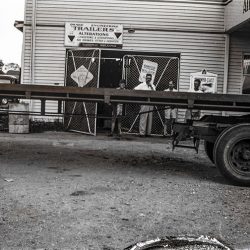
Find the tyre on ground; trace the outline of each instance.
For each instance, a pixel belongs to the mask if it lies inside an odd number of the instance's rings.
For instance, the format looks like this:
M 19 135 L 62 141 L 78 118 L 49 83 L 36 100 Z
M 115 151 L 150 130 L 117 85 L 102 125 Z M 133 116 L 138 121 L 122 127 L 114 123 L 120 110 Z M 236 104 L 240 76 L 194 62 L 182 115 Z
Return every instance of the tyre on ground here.
M 240 124 L 231 127 L 222 132 L 216 141 L 214 146 L 213 157 L 215 164 L 218 168 L 223 176 L 225 176 L 227 180 L 239 185 L 250 186 L 250 124 Z

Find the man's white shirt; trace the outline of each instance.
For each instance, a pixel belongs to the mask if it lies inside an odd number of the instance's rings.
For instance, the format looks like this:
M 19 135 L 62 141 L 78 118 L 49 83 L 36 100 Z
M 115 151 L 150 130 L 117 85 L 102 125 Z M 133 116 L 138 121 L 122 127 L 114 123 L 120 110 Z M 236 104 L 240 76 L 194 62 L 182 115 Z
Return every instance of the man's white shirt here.
M 136 90 L 156 90 L 155 86 L 153 85 L 155 84 L 151 84 L 149 87 L 148 84 L 145 82 L 144 82 L 140 84 L 133 89 Z M 153 87 L 150 87 L 151 86 Z
M 178 92 L 178 90 L 174 88 L 172 89 L 174 90 L 170 90 L 169 88 L 168 88 L 163 91 L 172 92 Z

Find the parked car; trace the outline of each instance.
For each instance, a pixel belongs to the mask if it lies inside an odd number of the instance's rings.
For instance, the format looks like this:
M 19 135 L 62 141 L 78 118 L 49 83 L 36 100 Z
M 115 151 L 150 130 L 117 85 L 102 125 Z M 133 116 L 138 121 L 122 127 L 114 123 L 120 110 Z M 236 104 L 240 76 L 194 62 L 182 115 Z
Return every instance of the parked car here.
M 17 77 L 10 75 L 6 75 L 2 74 L 4 75 L 0 75 L 0 84 L 18 84 L 18 80 Z M 1 109 L 8 108 L 8 104 L 11 102 L 18 102 L 18 100 L 14 98 L 1 98 L 0 96 L 0 107 Z
M 8 113 L 9 103 L 14 103 L 19 102 L 19 100 L 15 98 L 1 98 L 0 96 L 0 131 L 8 131 Z M 10 75 L 0 74 L 0 84 L 18 84 L 18 80 L 16 76 Z

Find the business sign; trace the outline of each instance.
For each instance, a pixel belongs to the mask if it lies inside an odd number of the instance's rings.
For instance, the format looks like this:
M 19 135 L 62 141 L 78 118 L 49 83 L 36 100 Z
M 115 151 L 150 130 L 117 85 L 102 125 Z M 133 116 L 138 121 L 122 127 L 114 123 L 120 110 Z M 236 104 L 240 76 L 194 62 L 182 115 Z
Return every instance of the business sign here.
M 225 25 L 226 31 L 228 31 L 232 29 L 236 29 L 240 27 L 250 20 L 250 0 L 235 0 L 231 2 L 225 7 Z
M 190 74 L 190 92 L 195 92 L 194 89 L 194 81 L 197 80 L 200 84 L 200 90 L 205 93 L 216 93 L 217 91 L 217 74 L 215 74 L 208 72 L 205 70 L 199 72 L 193 73 Z
M 243 7 L 243 14 L 249 11 L 250 9 L 250 0 L 244 0 Z
M 88 47 L 122 47 L 123 37 L 123 26 L 118 24 L 104 24 L 82 23 L 65 23 L 65 46 L 72 46 L 77 47 L 81 46 Z
M 151 84 L 152 83 L 154 83 L 155 76 L 157 72 L 158 64 L 158 63 L 147 60 L 143 60 L 143 62 L 139 78 L 140 83 L 141 82 L 145 82 L 146 80 L 146 74 L 151 74 L 152 76 Z

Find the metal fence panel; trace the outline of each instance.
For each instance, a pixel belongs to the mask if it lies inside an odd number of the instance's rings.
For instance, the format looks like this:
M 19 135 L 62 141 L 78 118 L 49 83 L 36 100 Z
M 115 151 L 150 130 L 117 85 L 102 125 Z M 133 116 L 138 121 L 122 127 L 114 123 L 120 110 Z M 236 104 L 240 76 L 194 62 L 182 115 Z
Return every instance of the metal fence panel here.
M 178 89 L 179 69 L 179 58 L 175 57 L 158 56 L 138 55 L 125 55 L 124 58 L 123 72 L 123 76 L 126 80 L 126 89 L 134 89 L 139 83 L 140 75 L 144 60 L 146 60 L 157 64 L 157 69 L 154 80 L 154 84 L 156 88 L 156 91 L 163 91 L 168 88 L 170 81 L 173 81 L 176 89 Z M 132 104 L 128 104 L 126 107 L 126 115 L 122 121 L 122 133 L 134 134 L 138 134 L 139 132 L 140 109 L 140 105 Z M 157 107 L 153 107 L 152 116 L 152 124 L 151 135 L 163 135 L 164 131 L 164 106 L 159 106 Z
M 99 81 L 100 59 L 100 49 L 88 49 L 84 50 L 67 50 L 66 75 L 66 86 L 85 87 L 99 87 Z M 66 130 L 89 134 L 92 135 L 96 135 L 96 123 L 97 103 L 73 102 L 69 102 L 68 100 L 65 104 L 65 117 L 64 122 Z

